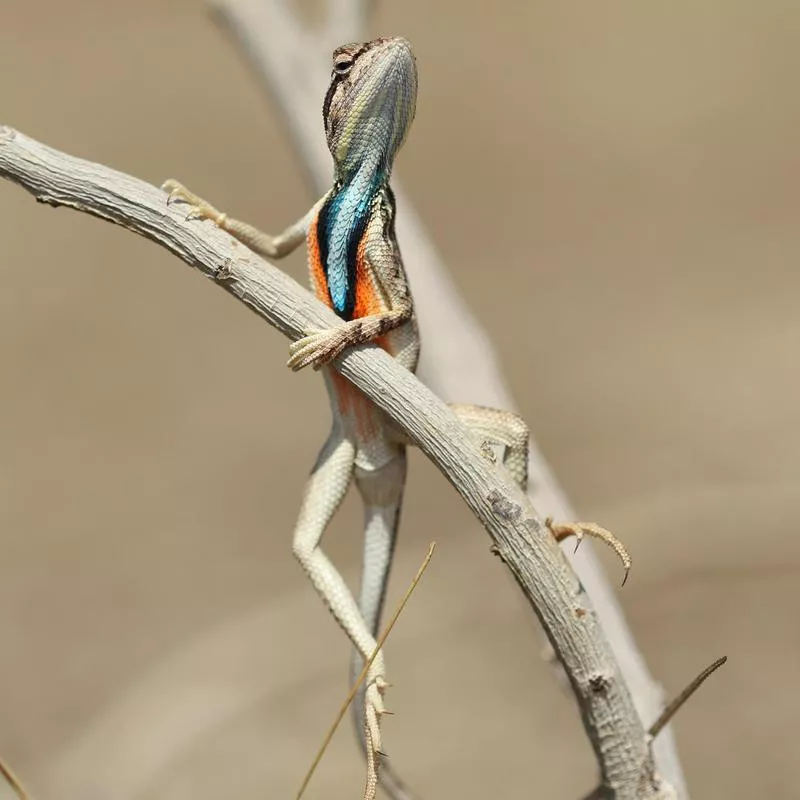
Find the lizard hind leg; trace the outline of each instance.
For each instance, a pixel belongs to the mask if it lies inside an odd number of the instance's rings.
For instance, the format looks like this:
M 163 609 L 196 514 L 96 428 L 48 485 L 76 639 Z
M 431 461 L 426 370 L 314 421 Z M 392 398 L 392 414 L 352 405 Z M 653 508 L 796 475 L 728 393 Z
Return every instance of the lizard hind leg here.
M 367 659 L 375 649 L 376 641 L 365 621 L 355 599 L 339 572 L 319 546 L 326 528 L 347 492 L 354 470 L 356 449 L 352 440 L 345 435 L 340 426 L 335 425 L 320 454 L 308 480 L 293 540 L 293 552 L 325 604 L 363 658 Z M 369 726 L 366 736 L 371 742 L 366 797 L 372 797 L 377 780 L 377 754 L 380 750 L 380 717 L 383 713 L 382 694 L 385 688 L 383 658 L 380 652 L 373 662 L 366 683 L 366 721 Z
M 471 405 L 448 404 L 456 415 L 479 439 L 482 445 L 500 445 L 504 447 L 503 466 L 507 469 L 523 491 L 527 491 L 527 483 L 529 430 L 527 425 L 521 417 L 511 412 Z M 559 543 L 569 536 L 575 536 L 577 540 L 576 549 L 586 534 L 604 541 L 614 550 L 622 562 L 625 570 L 622 586 L 626 582 L 631 566 L 631 559 L 624 544 L 611 532 L 593 523 L 554 523 L 549 517 L 545 524 Z
M 474 405 L 449 403 L 448 405 L 460 420 L 480 441 L 482 445 L 499 445 L 504 448 L 503 465 L 523 491 L 527 491 L 528 469 L 529 428 L 520 416 L 512 412 L 486 407 Z
M 396 539 L 407 467 L 405 448 L 400 448 L 394 458 L 377 470 L 366 470 L 356 466 L 355 481 L 363 502 L 365 514 L 364 549 L 359 605 L 363 618 L 374 638 L 378 636 L 388 580 Z M 361 747 L 371 768 L 373 760 L 379 757 L 370 733 L 373 726 L 373 713 L 368 706 L 367 686 L 371 680 L 369 676 L 353 699 L 352 714 Z M 414 800 L 414 796 L 388 763 L 382 763 L 380 773 L 380 784 L 392 800 Z M 351 685 L 355 683 L 363 667 L 364 659 L 358 649 L 354 648 L 351 661 Z
M 355 450 L 353 442 L 345 436 L 338 426 L 334 426 L 318 457 L 307 482 L 299 515 L 293 535 L 293 553 L 339 624 L 347 632 L 351 639 L 358 638 L 360 646 L 369 651 L 370 642 L 352 632 L 354 617 L 361 618 L 354 601 L 341 576 L 320 548 L 320 541 L 329 523 L 344 498 L 351 480 L 354 466 Z

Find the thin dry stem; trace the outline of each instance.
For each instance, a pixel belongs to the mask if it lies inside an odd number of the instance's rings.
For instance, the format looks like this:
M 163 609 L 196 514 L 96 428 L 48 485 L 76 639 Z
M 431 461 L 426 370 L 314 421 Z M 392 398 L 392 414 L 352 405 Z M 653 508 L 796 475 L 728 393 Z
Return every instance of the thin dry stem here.
M 30 796 L 18 778 L 8 765 L 0 758 L 0 773 L 5 779 L 14 791 L 19 800 L 30 800 Z
M 727 662 L 727 656 L 723 656 L 704 669 L 665 709 L 659 717 L 651 726 L 648 730 L 648 733 L 651 738 L 657 737 L 658 735 L 681 708 L 710 676 L 719 668 Z

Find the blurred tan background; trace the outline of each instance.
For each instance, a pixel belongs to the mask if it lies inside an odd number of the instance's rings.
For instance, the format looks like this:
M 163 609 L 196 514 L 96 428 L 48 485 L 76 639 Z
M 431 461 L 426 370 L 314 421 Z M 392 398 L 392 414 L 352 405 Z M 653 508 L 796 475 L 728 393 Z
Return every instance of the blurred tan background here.
M 621 599 L 652 669 L 672 695 L 713 658 L 728 653 L 730 662 L 679 715 L 675 729 L 693 798 L 797 798 L 800 794 L 797 504 L 800 494 L 798 251 L 800 10 L 790 4 L 697 0 L 692 4 L 414 1 L 381 4 L 369 33 L 404 34 L 416 48 L 421 79 L 417 121 L 397 170 L 465 295 L 493 338 L 521 408 L 581 517 L 600 520 L 626 539 L 636 564 Z M 235 302 L 152 244 L 89 217 L 37 205 L 16 186 L 0 182 L 0 536 L 0 752 L 25 778 L 39 800 L 192 800 L 292 796 L 345 692 L 348 647 L 292 559 L 289 540 L 305 478 L 328 426 L 327 404 L 319 377 L 285 370 L 286 341 Z M 174 175 L 231 213 L 277 231 L 312 202 L 282 127 L 239 55 L 196 0 L 4 0 L 0 5 L 0 121 L 62 149 L 159 182 Z M 593 786 L 595 768 L 574 707 L 541 661 L 530 613 L 455 494 L 419 454 L 414 454 L 390 605 L 405 588 L 433 537 L 441 548 L 387 649 L 395 715 L 386 725 L 386 747 L 397 768 L 425 798 L 576 797 Z M 308 797 L 360 797 L 363 767 L 348 724 L 338 734 Z M 352 497 L 326 539 L 327 550 L 355 578 L 361 513 Z M 286 268 L 302 278 L 302 254 Z

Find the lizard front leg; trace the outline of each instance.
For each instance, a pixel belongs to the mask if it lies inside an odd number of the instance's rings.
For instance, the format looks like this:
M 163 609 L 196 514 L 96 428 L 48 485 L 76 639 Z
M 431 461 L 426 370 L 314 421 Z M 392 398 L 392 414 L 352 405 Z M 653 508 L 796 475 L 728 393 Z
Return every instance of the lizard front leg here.
M 406 297 L 403 302 L 396 302 L 393 307 L 380 312 L 346 322 L 332 329 L 313 329 L 306 331 L 306 335 L 289 346 L 290 357 L 286 365 L 296 372 L 312 364 L 316 370 L 338 356 L 348 347 L 370 341 L 399 326 L 410 318 L 412 311 L 410 299 Z M 302 218 L 288 227 L 280 234 L 272 236 L 245 222 L 231 218 L 174 179 L 169 179 L 161 187 L 168 195 L 168 203 L 181 202 L 191 206 L 187 219 L 210 220 L 257 254 L 268 258 L 279 259 L 294 251 L 306 238 L 309 227 L 328 195 L 323 196 Z
M 309 222 L 316 210 L 317 204 L 302 218 L 288 227 L 280 234 L 275 236 L 268 234 L 245 222 L 231 218 L 175 180 L 170 178 L 162 184 L 162 190 L 168 193 L 167 203 L 182 202 L 192 207 L 187 215 L 187 219 L 210 220 L 250 249 L 263 257 L 279 259 L 294 251 L 305 239 Z
M 412 310 L 409 303 L 408 307 L 395 308 L 384 312 L 354 319 L 329 329 L 309 330 L 304 337 L 290 344 L 290 357 L 287 364 L 294 372 L 311 365 L 317 370 L 338 356 L 347 348 L 371 341 L 398 327 L 410 319 Z

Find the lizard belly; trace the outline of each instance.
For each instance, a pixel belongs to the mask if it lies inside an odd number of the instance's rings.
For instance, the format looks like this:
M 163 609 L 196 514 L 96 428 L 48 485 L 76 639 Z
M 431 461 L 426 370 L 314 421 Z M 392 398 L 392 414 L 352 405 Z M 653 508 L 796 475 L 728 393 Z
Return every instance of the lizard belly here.
M 339 417 L 348 435 L 356 444 L 356 466 L 366 470 L 377 470 L 395 458 L 401 445 L 390 438 L 383 413 L 353 385 L 332 368 L 323 368 L 334 412 Z M 388 309 L 388 305 L 369 268 L 365 254 L 366 237 L 362 237 L 356 252 L 356 260 L 353 310 L 347 321 L 380 313 Z M 321 253 L 318 237 L 318 227 L 315 219 L 309 227 L 308 240 L 308 252 L 311 283 L 317 297 L 329 307 L 335 310 Z M 401 327 L 377 338 L 374 342 L 394 357 L 406 340 Z

